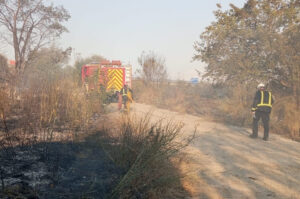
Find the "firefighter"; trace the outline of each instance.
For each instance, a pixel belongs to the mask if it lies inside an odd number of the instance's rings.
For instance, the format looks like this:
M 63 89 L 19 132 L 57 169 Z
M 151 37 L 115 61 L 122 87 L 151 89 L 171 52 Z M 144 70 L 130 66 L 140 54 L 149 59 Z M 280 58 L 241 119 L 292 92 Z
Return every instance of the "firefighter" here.
M 272 107 L 272 105 L 274 101 L 271 92 L 265 90 L 265 85 L 261 82 L 257 87 L 257 91 L 254 98 L 251 111 L 252 113 L 253 118 L 252 133 L 250 136 L 252 138 L 257 138 L 258 136 L 258 123 L 261 117 L 263 123 L 264 129 L 264 136 L 262 140 L 267 141 L 269 137 L 269 125 L 270 115 Z
M 129 87 L 128 89 L 128 85 L 126 83 L 120 91 L 120 95 L 122 96 L 122 101 L 124 105 L 124 110 L 129 111 L 130 108 L 130 104 L 133 102 L 132 91 Z
M 116 91 L 116 95 L 118 104 L 118 110 L 120 111 L 122 107 L 122 94 L 121 96 L 120 91 Z

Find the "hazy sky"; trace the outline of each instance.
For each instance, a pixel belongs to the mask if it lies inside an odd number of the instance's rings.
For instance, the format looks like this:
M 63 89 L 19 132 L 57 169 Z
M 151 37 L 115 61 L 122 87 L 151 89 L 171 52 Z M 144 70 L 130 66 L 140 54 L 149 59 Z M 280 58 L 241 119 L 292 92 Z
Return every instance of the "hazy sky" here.
M 95 54 L 103 56 L 110 60 L 120 60 L 126 63 L 132 63 L 134 71 L 138 66 L 137 59 L 143 51 L 153 51 L 166 58 L 166 65 L 171 78 L 189 79 L 197 75 L 195 69 L 201 69 L 201 62 L 191 62 L 194 53 L 193 44 L 199 37 L 204 28 L 210 24 L 214 19 L 213 11 L 217 9 L 216 4 L 220 3 L 224 9 L 228 8 L 229 4 L 232 3 L 239 7 L 243 6 L 245 0 L 140 0 L 53 0 L 55 5 L 63 5 L 69 12 L 72 18 L 65 24 L 70 32 L 65 33 L 60 41 L 61 47 L 74 47 L 74 52 L 73 59 L 78 55 L 85 57 Z

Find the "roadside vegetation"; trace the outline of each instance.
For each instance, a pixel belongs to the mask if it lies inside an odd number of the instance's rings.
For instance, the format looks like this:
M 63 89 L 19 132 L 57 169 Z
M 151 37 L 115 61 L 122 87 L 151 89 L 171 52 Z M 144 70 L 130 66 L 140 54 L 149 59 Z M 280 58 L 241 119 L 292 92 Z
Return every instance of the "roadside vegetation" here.
M 101 97 L 96 91 L 86 95 L 82 86 L 78 84 L 76 68 L 70 67 L 62 67 L 69 56 L 68 50 L 64 50 L 54 47 L 41 49 L 38 58 L 30 63 L 32 71 L 24 73 L 22 86 L 17 88 L 8 81 L 1 82 L 0 105 L 1 116 L 0 133 L 0 158 L 1 198 L 17 197 L 38 198 L 74 197 L 85 198 L 150 198 L 182 197 L 189 194 L 182 188 L 181 181 L 182 175 L 175 165 L 183 159 L 178 156 L 183 148 L 188 145 L 192 138 L 180 139 L 178 137 L 183 125 L 165 121 L 154 123 L 150 122 L 151 115 L 142 118 L 138 117 L 130 117 L 126 115 L 114 123 L 100 119 L 105 117 L 104 105 Z M 6 60 L 4 59 L 2 67 L 9 73 L 13 73 L 13 69 L 6 65 Z M 103 128 L 95 128 L 95 126 L 103 126 Z
M 152 124 L 149 120 L 150 116 L 143 118 L 132 118 L 126 115 L 116 124 L 105 120 L 105 108 L 107 97 L 96 90 L 86 93 L 81 83 L 81 66 L 90 62 L 98 62 L 105 59 L 101 56 L 94 56 L 87 58 L 78 57 L 74 66 L 68 66 L 72 48 L 63 49 L 52 42 L 68 29 L 62 24 L 70 18 L 69 13 L 62 7 L 57 7 L 52 4 L 48 5 L 45 1 L 0 1 L 0 25 L 5 34 L 3 38 L 14 50 L 15 60 L 14 64 L 9 65 L 5 56 L 0 55 L 0 191 L 0 198 L 167 198 L 179 198 L 187 194 L 182 187 L 180 181 L 182 177 L 178 169 L 174 166 L 179 159 L 178 154 L 192 139 L 179 140 L 178 135 L 182 128 L 181 124 L 163 123 Z M 98 128 L 102 124 L 105 128 Z
M 273 131 L 282 134 L 298 139 L 300 135 L 300 123 L 296 116 L 300 114 L 300 67 L 299 63 L 300 35 L 300 20 L 299 16 L 300 10 L 300 6 L 299 1 L 295 0 L 286 1 L 248 0 L 241 9 L 231 4 L 229 10 L 223 10 L 220 4 L 218 9 L 215 13 L 216 21 L 211 24 L 201 35 L 199 41 L 195 42 L 195 53 L 194 60 L 198 60 L 207 64 L 206 72 L 203 76 L 216 83 L 227 85 L 232 89 L 231 94 L 230 101 L 226 100 L 228 105 L 232 107 L 228 112 L 239 113 L 239 118 L 243 118 L 245 109 L 241 109 L 247 104 L 247 108 L 251 106 L 251 101 L 248 101 L 248 92 L 252 95 L 254 95 L 251 88 L 255 88 L 259 82 L 263 82 L 268 85 L 268 89 L 272 91 L 275 98 L 274 110 L 271 118 Z
M 300 6 L 299 1 L 294 0 L 288 1 L 248 0 L 241 9 L 232 4 L 229 9 L 225 10 L 218 4 L 218 9 L 214 12 L 216 20 L 209 25 L 194 44 L 195 53 L 193 59 L 202 62 L 206 65 L 204 73 L 200 74 L 202 81 L 195 85 L 184 81 L 173 81 L 161 80 L 159 86 L 156 82 L 148 83 L 144 75 L 140 75 L 134 84 L 138 101 L 149 103 L 177 111 L 210 116 L 214 119 L 242 126 L 250 126 L 252 121 L 250 110 L 255 91 L 258 83 L 263 82 L 267 85 L 267 89 L 272 91 L 275 101 L 271 118 L 271 129 L 273 133 L 277 133 L 298 140 L 300 139 L 300 122 L 298 118 L 300 114 L 300 67 L 299 63 L 300 35 Z M 141 71 L 148 67 L 140 62 Z M 152 62 L 152 68 L 156 68 L 156 61 Z
M 184 148 L 193 140 L 194 136 L 182 138 L 180 135 L 183 125 L 180 123 L 176 123 L 168 121 L 160 121 L 155 123 L 151 122 L 151 114 L 148 114 L 142 117 L 130 116 L 125 116 L 116 121 L 114 129 L 108 129 L 104 126 L 101 136 L 96 136 L 94 141 L 99 143 L 114 163 L 120 168 L 121 172 L 120 178 L 110 195 L 111 198 L 181 198 L 188 195 L 186 191 L 182 188 L 181 180 L 184 176 L 180 173 L 179 169 L 176 165 L 185 158 L 179 156 Z
M 137 79 L 134 81 L 135 101 L 143 103 L 153 104 L 159 107 L 183 113 L 187 113 L 197 115 L 204 116 L 213 120 L 239 126 L 251 127 L 252 122 L 251 107 L 257 84 L 253 83 L 246 85 L 242 84 L 238 85 L 229 85 L 218 83 L 213 83 L 206 81 L 201 81 L 196 84 L 184 81 L 174 81 L 168 82 L 167 80 L 156 86 L 149 84 L 145 85 L 142 79 Z M 268 86 L 268 90 L 272 91 L 275 101 L 271 115 L 270 127 L 272 133 L 279 134 L 296 140 L 300 140 L 299 123 L 298 116 L 300 112 L 297 108 L 297 104 L 294 98 L 288 90 L 278 90 L 270 84 Z
M 9 66 L 6 57 L 0 54 L 0 198 L 182 198 L 187 195 L 181 184 L 182 175 L 176 166 L 181 160 L 181 150 L 192 141 L 194 137 L 178 138 L 183 124 L 164 121 L 153 123 L 150 115 L 143 117 L 125 116 L 112 121 L 105 118 L 106 96 L 96 91 L 86 94 L 80 82 L 80 69 L 83 64 L 104 59 L 101 55 L 87 58 L 78 58 L 74 66 L 68 66 L 72 48 L 63 49 L 52 43 L 68 30 L 63 24 L 71 17 L 63 7 L 56 7 L 37 0 L 11 1 L 0 1 L 0 27 L 6 33 L 0 36 L 14 50 L 15 64 Z M 300 141 L 300 125 L 299 121 L 300 109 L 300 74 L 299 61 L 300 36 L 299 1 L 295 0 L 286 1 L 248 0 L 242 9 L 232 5 L 230 9 L 223 11 L 221 5 L 215 13 L 216 21 L 212 23 L 194 44 L 195 52 L 194 60 L 206 63 L 206 69 L 201 82 L 197 84 L 191 84 L 184 81 L 169 82 L 164 58 L 154 52 L 143 52 L 138 59 L 141 68 L 137 72 L 140 77 L 132 83 L 136 101 L 150 104 L 180 112 L 208 116 L 215 120 L 248 127 L 251 123 L 250 109 L 256 86 L 261 81 L 266 82 L 276 99 L 271 117 L 272 131 Z

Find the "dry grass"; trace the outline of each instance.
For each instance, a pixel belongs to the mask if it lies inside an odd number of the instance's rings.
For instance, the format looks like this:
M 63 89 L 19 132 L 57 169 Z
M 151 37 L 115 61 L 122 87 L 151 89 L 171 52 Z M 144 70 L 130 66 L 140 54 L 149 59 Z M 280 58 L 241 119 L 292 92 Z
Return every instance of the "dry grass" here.
M 120 122 L 122 124 L 112 131 L 107 131 L 106 136 L 109 136 L 113 143 L 102 142 L 103 138 L 99 138 L 99 142 L 114 162 L 120 167 L 123 172 L 118 184 L 114 189 L 110 197 L 113 198 L 182 198 L 185 193 L 182 187 L 180 180 L 182 176 L 179 171 L 175 166 L 180 160 L 178 157 L 179 152 L 190 143 L 193 137 L 179 140 L 178 136 L 183 126 L 180 123 L 176 124 L 169 122 L 150 123 L 151 114 L 142 118 L 130 117 L 123 117 Z
M 218 114 L 216 114 L 217 119 L 218 119 L 227 123 L 228 123 L 240 126 L 248 126 L 251 124 L 252 120 L 250 112 L 253 98 L 253 93 L 249 92 L 247 88 L 243 86 L 239 85 L 231 91 L 231 95 L 224 98 L 220 100 L 218 100 L 218 107 L 217 105 Z
M 289 132 L 289 136 L 294 139 L 300 141 L 300 122 L 299 118 L 300 114 L 300 110 L 297 110 L 295 99 L 292 97 L 284 97 L 276 101 L 275 107 L 272 114 L 273 114 L 273 120 L 271 120 L 271 126 L 273 130 L 281 134 L 286 135 L 285 131 L 286 132 Z
M 101 102 L 98 100 L 97 102 L 86 98 L 81 88 L 74 84 L 71 78 L 62 78 L 58 76 L 54 81 L 35 81 L 25 88 L 20 89 L 17 97 L 9 95 L 9 93 L 4 91 L 0 92 L 0 111 L 1 115 L 0 134 L 0 149 L 6 149 L 18 146 L 33 145 L 39 142 L 50 143 L 48 142 L 74 139 L 77 133 L 87 128 L 90 119 L 94 112 L 101 112 Z
M 254 86 L 246 85 L 238 85 L 234 87 L 228 87 L 221 85 L 216 86 L 206 83 L 201 83 L 197 85 L 188 84 L 184 82 L 174 82 L 170 84 L 163 83 L 159 88 L 147 87 L 137 80 L 136 79 L 134 91 L 137 92 L 136 101 L 155 105 L 162 108 L 166 108 L 174 111 L 204 116 L 214 120 L 240 126 L 251 127 L 252 122 L 251 111 L 251 107 L 255 91 Z M 300 136 L 300 126 L 298 118 L 300 114 L 297 109 L 295 99 L 287 93 L 285 96 L 276 98 L 271 117 L 271 129 L 273 133 L 281 134 L 294 139 L 299 140 Z M 273 93 L 274 96 L 279 96 L 278 91 Z
M 101 114 L 102 108 L 102 104 L 100 100 L 95 97 L 86 97 L 81 87 L 74 83 L 73 78 L 65 78 L 58 74 L 55 79 L 40 81 L 32 78 L 30 83 L 25 85 L 20 88 L 14 88 L 14 85 L 8 85 L 8 88 L 0 91 L 0 162 L 5 162 L 11 165 L 13 171 L 15 167 L 14 162 L 17 161 L 18 154 L 20 149 L 24 149 L 26 153 L 33 154 L 37 153 L 35 147 L 40 146 L 38 150 L 43 160 L 46 160 L 48 165 L 56 165 L 51 159 L 51 144 L 55 142 L 69 142 L 76 141 L 78 132 L 86 131 L 89 127 L 90 121 L 94 113 Z M 7 171 L 0 166 L 1 188 L 5 190 L 5 184 L 3 179 L 10 175 Z M 17 90 L 18 92 L 11 96 L 10 90 Z
M 129 117 L 124 117 L 118 126 L 112 130 L 104 129 L 101 136 L 97 136 L 92 139 L 97 142 L 105 150 L 107 155 L 122 171 L 121 177 L 109 197 L 116 198 L 182 198 L 186 194 L 180 182 L 181 175 L 178 169 L 174 166 L 179 159 L 177 155 L 181 149 L 188 145 L 191 139 L 179 140 L 178 136 L 182 128 L 182 124 L 175 124 L 166 121 L 153 124 L 150 121 L 150 114 L 144 118 L 140 119 Z M 31 84 L 20 92 L 18 98 L 13 98 L 5 92 L 0 93 L 1 101 L 0 105 L 1 117 L 1 134 L 0 149 L 7 152 L 1 154 L 0 159 L 14 158 L 14 153 L 13 149 L 17 146 L 33 146 L 39 143 L 43 143 L 43 156 L 47 159 L 50 148 L 50 143 L 55 141 L 76 140 L 76 133 L 83 130 L 87 131 L 93 114 L 101 112 L 102 108 L 102 103 L 97 93 L 91 94 L 87 97 L 77 85 L 73 83 L 72 79 L 65 78 L 52 81 L 36 82 Z M 5 176 L 4 172 L 1 176 Z

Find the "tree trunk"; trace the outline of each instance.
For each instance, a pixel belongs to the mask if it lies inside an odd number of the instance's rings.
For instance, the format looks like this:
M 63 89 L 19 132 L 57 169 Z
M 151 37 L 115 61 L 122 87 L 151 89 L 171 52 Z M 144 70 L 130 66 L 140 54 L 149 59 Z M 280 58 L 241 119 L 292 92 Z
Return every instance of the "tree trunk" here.
M 294 78 L 293 78 L 294 80 L 292 86 L 293 84 L 293 95 L 295 99 L 296 105 L 296 110 L 299 111 L 300 109 L 300 88 L 299 90 L 300 84 L 300 72 L 298 69 L 297 71 L 297 66 L 295 67 L 296 71 L 294 71 Z
M 294 85 L 294 94 L 296 102 L 296 108 L 298 112 L 300 108 L 300 102 L 299 95 L 300 95 L 299 86 L 300 86 L 298 81 L 295 87 Z

